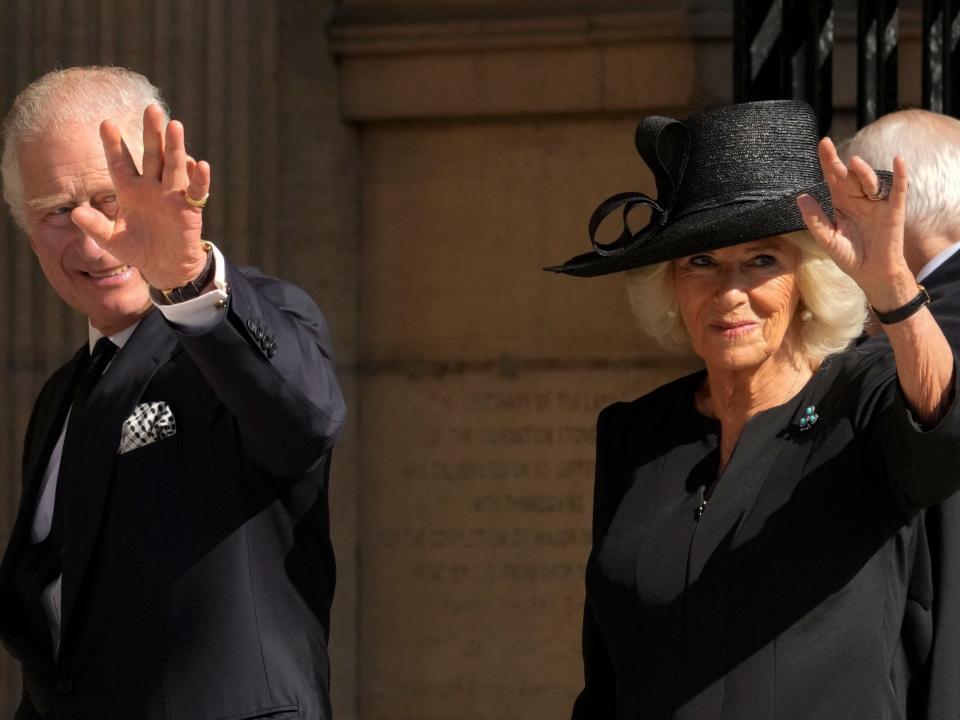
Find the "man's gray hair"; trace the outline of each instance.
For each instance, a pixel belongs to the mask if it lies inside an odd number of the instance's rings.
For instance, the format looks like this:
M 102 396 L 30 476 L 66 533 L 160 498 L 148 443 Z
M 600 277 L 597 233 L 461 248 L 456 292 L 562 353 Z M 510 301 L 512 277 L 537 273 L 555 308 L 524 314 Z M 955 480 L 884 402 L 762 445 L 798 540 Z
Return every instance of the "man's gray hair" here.
M 78 126 L 97 128 L 104 119 L 112 119 L 118 123 L 125 141 L 138 164 L 142 157 L 142 118 L 145 107 L 157 103 L 169 117 L 169 111 L 158 90 L 141 74 L 120 67 L 90 66 L 67 68 L 50 72 L 33 82 L 17 96 L 2 125 L 3 152 L 0 167 L 3 183 L 3 195 L 17 224 L 27 231 L 24 193 L 18 157 L 20 147 L 39 138 L 56 136 Z
M 845 162 L 854 155 L 858 155 L 876 170 L 891 170 L 893 157 L 899 153 L 906 161 L 910 180 L 906 211 L 906 231 L 908 235 L 919 236 L 960 232 L 960 121 L 951 117 L 919 109 L 910 109 L 889 114 L 864 127 L 848 140 L 840 144 L 839 153 Z

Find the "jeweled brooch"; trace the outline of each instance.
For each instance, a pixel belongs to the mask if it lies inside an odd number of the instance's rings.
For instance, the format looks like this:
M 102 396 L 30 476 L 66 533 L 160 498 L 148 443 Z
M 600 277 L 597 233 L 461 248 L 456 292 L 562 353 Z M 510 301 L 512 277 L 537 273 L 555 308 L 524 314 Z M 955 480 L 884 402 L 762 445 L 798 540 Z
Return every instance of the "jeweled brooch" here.
M 799 422 L 800 431 L 806 431 L 811 429 L 814 424 L 818 421 L 819 416 L 816 412 L 815 406 L 811 405 L 806 408 L 802 416 L 800 417 Z

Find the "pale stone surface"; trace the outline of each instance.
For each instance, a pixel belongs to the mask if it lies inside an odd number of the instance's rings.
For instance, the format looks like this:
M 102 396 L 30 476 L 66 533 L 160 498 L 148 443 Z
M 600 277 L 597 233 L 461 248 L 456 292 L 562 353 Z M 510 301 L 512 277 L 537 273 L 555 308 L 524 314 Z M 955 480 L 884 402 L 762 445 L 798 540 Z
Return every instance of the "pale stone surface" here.
M 605 47 L 603 51 L 603 108 L 628 110 L 663 108 L 679 108 L 689 106 L 693 97 L 695 86 L 696 55 L 693 40 L 651 42 L 643 45 L 616 45 Z
M 472 17 L 490 15 L 501 17 L 515 15 L 548 14 L 571 14 L 587 11 L 611 11 L 636 8 L 636 0 L 591 0 L 587 3 L 582 0 L 514 0 L 508 4 L 500 0 L 343 0 L 344 12 L 372 20 L 426 18 L 441 16 L 467 16 Z M 687 1 L 679 3 L 674 0 L 644 0 L 642 4 L 645 8 L 656 9 L 679 5 L 687 6 Z M 723 3 L 723 0 L 705 0 L 713 4 Z
M 371 375 L 364 380 L 363 437 L 376 438 L 377 452 L 364 456 L 362 473 L 368 482 L 362 513 L 364 540 L 361 649 L 365 664 L 361 695 L 362 716 L 368 720 L 515 720 L 567 716 L 583 680 L 579 646 L 583 595 L 583 571 L 590 544 L 596 411 L 615 400 L 632 398 L 683 372 L 678 367 L 520 372 L 514 375 L 472 372 L 411 378 L 398 374 Z
M 506 356 L 566 362 L 590 357 L 631 359 L 660 356 L 658 350 L 638 338 L 629 313 L 622 275 L 588 279 L 552 275 L 541 270 L 590 249 L 586 221 L 599 202 L 620 191 L 637 190 L 656 195 L 651 176 L 633 147 L 634 118 L 512 123 L 372 126 L 365 131 L 363 146 L 362 341 L 364 362 L 377 364 L 418 361 L 494 360 Z M 616 213 L 604 228 L 604 241 L 612 240 L 623 228 Z
M 342 79 L 344 111 L 349 119 L 367 122 L 388 119 L 586 112 L 686 107 L 699 101 L 695 96 L 696 57 L 690 39 L 627 45 L 586 45 L 567 48 L 544 48 L 537 50 L 496 49 L 479 52 L 426 53 L 405 55 L 360 55 L 344 60 Z
M 460 116 L 540 112 L 571 112 L 586 109 L 596 109 L 600 103 L 602 57 L 598 51 L 588 48 L 574 48 L 535 52 L 509 51 L 392 57 L 371 56 L 347 62 L 343 66 L 343 100 L 346 117 L 357 120 L 415 117 Z

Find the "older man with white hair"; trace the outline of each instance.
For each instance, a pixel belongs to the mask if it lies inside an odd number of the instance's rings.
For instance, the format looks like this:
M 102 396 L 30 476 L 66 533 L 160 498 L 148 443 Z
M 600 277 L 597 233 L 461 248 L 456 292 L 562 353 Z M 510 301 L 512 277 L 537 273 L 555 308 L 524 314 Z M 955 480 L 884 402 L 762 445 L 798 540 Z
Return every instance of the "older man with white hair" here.
M 3 123 L 3 193 L 54 291 L 89 322 L 89 341 L 48 380 L 36 402 L 24 443 L 22 502 L 0 570 L 0 639 L 22 666 L 24 690 L 17 720 L 293 718 L 319 720 L 330 717 L 327 639 L 334 570 L 326 499 L 330 451 L 345 416 L 325 322 L 312 300 L 292 285 L 232 265 L 218 247 L 201 238 L 202 214 L 211 183 L 211 167 L 186 155 L 183 124 L 169 120 L 156 88 L 138 73 L 118 68 L 86 67 L 50 72 L 22 91 Z
M 876 169 L 890 169 L 894 155 L 901 154 L 910 168 L 910 190 L 907 197 L 904 248 L 905 259 L 918 282 L 925 287 L 931 299 L 930 309 L 955 351 L 960 350 L 960 120 L 923 110 L 913 109 L 891 113 L 862 128 L 855 136 L 841 145 L 840 152 L 846 159 L 856 154 Z M 902 665 L 925 668 L 920 675 L 895 677 L 893 682 L 903 686 L 899 695 L 910 699 L 903 709 L 910 720 L 955 720 L 960 717 L 960 497 L 954 496 L 926 511 L 925 540 L 918 543 L 917 562 L 932 565 L 933 588 L 922 582 L 912 582 L 903 638 L 911 638 L 898 651 L 912 659 Z M 883 335 L 871 339 L 868 344 L 884 342 Z M 929 642 L 915 642 L 924 636 Z
M 891 113 L 864 127 L 854 136 L 840 145 L 839 151 L 844 160 L 856 154 L 876 169 L 890 169 L 893 157 L 898 153 L 903 156 L 911 169 L 910 190 L 907 201 L 904 251 L 908 264 L 919 282 L 925 286 L 933 301 L 932 308 L 946 334 L 960 342 L 960 295 L 953 291 L 960 289 L 960 191 L 960 120 L 924 110 L 911 109 Z M 945 321 L 956 326 L 944 325 Z

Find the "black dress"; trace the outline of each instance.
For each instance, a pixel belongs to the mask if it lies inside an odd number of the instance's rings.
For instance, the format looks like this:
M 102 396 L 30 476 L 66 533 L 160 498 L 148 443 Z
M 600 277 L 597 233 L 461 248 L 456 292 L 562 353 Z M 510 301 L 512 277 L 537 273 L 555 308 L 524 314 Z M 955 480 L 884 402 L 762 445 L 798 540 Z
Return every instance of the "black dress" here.
M 921 430 L 905 407 L 890 352 L 851 351 L 828 360 L 795 398 L 750 419 L 706 506 L 702 506 L 703 487 L 717 477 L 720 424 L 696 412 L 693 396 L 706 377 L 701 371 L 630 402 L 607 407 L 599 417 L 593 548 L 587 566 L 583 646 L 585 685 L 572 714 L 578 720 L 609 718 L 717 720 L 899 719 L 903 703 L 893 679 L 908 583 L 929 570 L 914 567 L 920 509 L 948 496 L 960 483 L 960 405 L 956 400 L 935 428 Z

